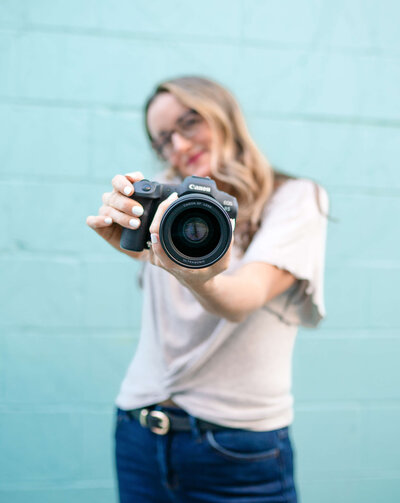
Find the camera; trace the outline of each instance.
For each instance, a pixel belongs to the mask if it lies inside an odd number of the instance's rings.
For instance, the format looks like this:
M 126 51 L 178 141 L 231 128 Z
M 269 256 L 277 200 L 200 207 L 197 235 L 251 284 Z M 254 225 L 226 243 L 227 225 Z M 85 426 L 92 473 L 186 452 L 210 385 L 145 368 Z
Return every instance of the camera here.
M 143 206 L 144 212 L 141 218 L 141 226 L 136 230 L 123 228 L 120 241 L 121 248 L 132 251 L 140 251 L 149 246 L 150 237 L 149 228 L 159 204 L 173 192 L 177 192 L 178 198 L 167 209 L 161 221 L 159 231 L 160 243 L 170 259 L 181 266 L 194 269 L 208 267 L 222 258 L 230 246 L 238 209 L 237 198 L 218 190 L 214 181 L 208 178 L 193 176 L 188 176 L 178 185 L 160 183 L 144 179 L 134 183 L 134 193 L 130 197 L 138 202 Z

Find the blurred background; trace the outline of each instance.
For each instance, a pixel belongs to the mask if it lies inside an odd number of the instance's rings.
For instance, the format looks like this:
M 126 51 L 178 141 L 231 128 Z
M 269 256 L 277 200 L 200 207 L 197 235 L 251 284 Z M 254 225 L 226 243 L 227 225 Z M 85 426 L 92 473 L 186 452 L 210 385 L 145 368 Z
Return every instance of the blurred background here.
M 326 296 L 328 316 L 319 331 L 300 330 L 295 353 L 293 381 L 296 404 L 293 432 L 297 455 L 297 481 L 303 503 L 367 503 L 400 501 L 400 394 L 399 239 L 400 181 L 400 3 L 396 0 L 196 0 L 0 0 L 0 501 L 6 503 L 116 503 L 112 453 L 114 399 L 137 341 L 141 304 L 134 262 L 114 251 L 84 224 L 87 215 L 96 213 L 113 175 L 139 169 L 149 177 L 159 168 L 148 147 L 142 128 L 142 103 L 158 81 L 182 74 L 202 74 L 223 83 L 238 97 L 257 143 L 276 166 L 293 174 L 314 179 L 327 188 L 331 199 L 331 215 L 338 221 L 330 224 L 327 254 Z

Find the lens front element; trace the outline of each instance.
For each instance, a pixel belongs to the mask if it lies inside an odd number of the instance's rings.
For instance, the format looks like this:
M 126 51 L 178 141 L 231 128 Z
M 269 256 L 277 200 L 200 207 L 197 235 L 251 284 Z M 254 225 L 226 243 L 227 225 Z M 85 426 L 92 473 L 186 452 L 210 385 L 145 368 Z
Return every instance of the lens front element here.
M 198 217 L 189 217 L 183 224 L 183 235 L 186 240 L 194 244 L 202 243 L 209 233 L 209 228 L 206 222 L 202 218 Z

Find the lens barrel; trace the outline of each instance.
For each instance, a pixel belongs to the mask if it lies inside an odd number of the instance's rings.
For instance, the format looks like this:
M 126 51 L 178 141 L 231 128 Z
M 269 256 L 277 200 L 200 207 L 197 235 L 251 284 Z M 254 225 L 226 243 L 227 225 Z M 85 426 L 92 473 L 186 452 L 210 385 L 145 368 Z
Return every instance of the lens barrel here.
M 207 267 L 221 259 L 228 249 L 232 239 L 232 225 L 228 214 L 219 202 L 209 196 L 197 193 L 185 195 L 179 198 L 167 208 L 160 225 L 160 242 L 164 250 L 171 259 L 181 266 L 194 269 Z

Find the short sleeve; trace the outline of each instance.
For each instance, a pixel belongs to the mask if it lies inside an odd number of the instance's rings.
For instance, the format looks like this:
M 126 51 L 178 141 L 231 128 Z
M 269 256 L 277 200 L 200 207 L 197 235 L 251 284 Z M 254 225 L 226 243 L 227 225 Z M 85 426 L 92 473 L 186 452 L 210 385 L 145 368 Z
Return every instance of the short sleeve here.
M 312 181 L 303 179 L 294 179 L 286 182 L 275 192 L 264 211 L 261 225 L 241 260 L 241 264 L 253 262 L 265 262 L 287 271 L 294 275 L 298 280 L 292 287 L 266 304 L 265 308 L 271 311 L 286 323 L 311 327 L 315 327 L 325 315 L 323 292 L 323 283 L 328 206 L 328 197 L 324 189 Z

